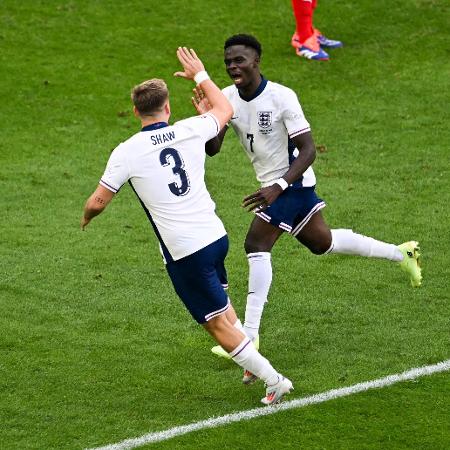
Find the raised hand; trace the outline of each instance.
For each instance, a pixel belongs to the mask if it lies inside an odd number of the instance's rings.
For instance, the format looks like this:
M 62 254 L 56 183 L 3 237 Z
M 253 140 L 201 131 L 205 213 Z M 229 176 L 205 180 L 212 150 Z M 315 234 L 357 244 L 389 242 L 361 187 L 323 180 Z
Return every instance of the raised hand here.
M 212 109 L 212 107 L 200 86 L 196 86 L 193 90 L 194 95 L 191 99 L 192 103 L 199 114 L 201 115 L 206 113 Z
M 177 52 L 177 56 L 179 60 L 183 67 L 184 71 L 183 72 L 179 71 L 174 73 L 174 76 L 181 77 L 193 80 L 195 75 L 200 72 L 205 70 L 204 66 L 202 62 L 198 57 L 193 49 L 189 49 L 185 47 L 178 47 Z

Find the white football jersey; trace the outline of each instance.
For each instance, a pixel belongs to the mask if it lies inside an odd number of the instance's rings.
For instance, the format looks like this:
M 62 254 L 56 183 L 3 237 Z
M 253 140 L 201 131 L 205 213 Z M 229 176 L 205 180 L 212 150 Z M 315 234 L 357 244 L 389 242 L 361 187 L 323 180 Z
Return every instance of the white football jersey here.
M 270 185 L 285 174 L 291 163 L 298 155 L 298 150 L 290 139 L 303 133 L 310 131 L 310 126 L 305 117 L 296 94 L 293 90 L 279 84 L 264 79 L 251 99 L 244 100 L 240 96 L 235 84 L 224 88 L 223 92 L 233 106 L 234 112 L 231 124 L 253 165 L 257 179 L 263 187 Z M 304 172 L 301 182 L 304 187 L 314 186 L 316 182 L 314 171 L 311 166 Z
M 138 197 L 158 237 L 164 257 L 167 262 L 185 257 L 203 248 L 224 236 L 226 232 L 222 223 L 215 213 L 215 204 L 211 198 L 204 181 L 205 169 L 205 142 L 216 136 L 219 130 L 219 123 L 213 115 L 207 114 L 180 121 L 171 126 L 161 122 L 145 127 L 139 132 L 120 145 L 112 152 L 99 184 L 116 193 L 127 180 Z

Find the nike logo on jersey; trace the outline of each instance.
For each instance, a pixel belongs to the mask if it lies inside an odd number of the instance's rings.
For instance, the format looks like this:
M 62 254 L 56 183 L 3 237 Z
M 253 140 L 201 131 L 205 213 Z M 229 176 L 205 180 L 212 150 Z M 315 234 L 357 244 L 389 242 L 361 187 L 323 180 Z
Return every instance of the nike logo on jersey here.
M 235 116 L 230 119 L 233 120 L 240 118 L 239 117 L 239 116 Z

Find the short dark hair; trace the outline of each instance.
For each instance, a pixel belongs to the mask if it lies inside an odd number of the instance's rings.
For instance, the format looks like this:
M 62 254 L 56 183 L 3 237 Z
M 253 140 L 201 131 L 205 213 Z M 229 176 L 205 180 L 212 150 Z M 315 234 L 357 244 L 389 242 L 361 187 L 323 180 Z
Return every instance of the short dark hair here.
M 262 53 L 262 48 L 260 43 L 254 36 L 246 34 L 237 34 L 232 36 L 226 40 L 224 46 L 224 51 L 229 47 L 236 45 L 242 45 L 250 47 L 254 49 L 257 53 L 260 58 Z

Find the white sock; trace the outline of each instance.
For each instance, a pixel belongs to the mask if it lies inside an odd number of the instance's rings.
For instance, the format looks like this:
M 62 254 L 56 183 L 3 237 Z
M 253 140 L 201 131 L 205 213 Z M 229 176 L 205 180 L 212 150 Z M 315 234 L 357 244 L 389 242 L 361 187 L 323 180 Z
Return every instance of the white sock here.
M 278 373 L 272 366 L 269 361 L 258 352 L 250 339 L 246 337 L 230 354 L 234 362 L 235 362 L 243 368 L 249 371 L 265 382 L 266 384 L 271 385 L 277 383 L 279 378 Z
M 259 252 L 257 253 L 250 253 L 247 255 L 249 266 L 249 273 L 248 292 L 245 315 L 244 330 L 246 335 L 253 340 L 258 336 L 261 318 L 271 284 L 272 280 L 272 275 L 271 256 L 270 252 Z
M 376 240 L 372 238 L 355 233 L 349 229 L 331 229 L 332 237 L 332 244 L 328 252 L 329 253 L 356 255 L 370 257 L 382 258 L 398 262 L 403 260 L 403 255 L 395 245 Z
M 234 324 L 232 325 L 240 331 L 244 333 L 245 335 L 245 331 L 243 326 L 242 323 L 239 318 L 238 318 Z

